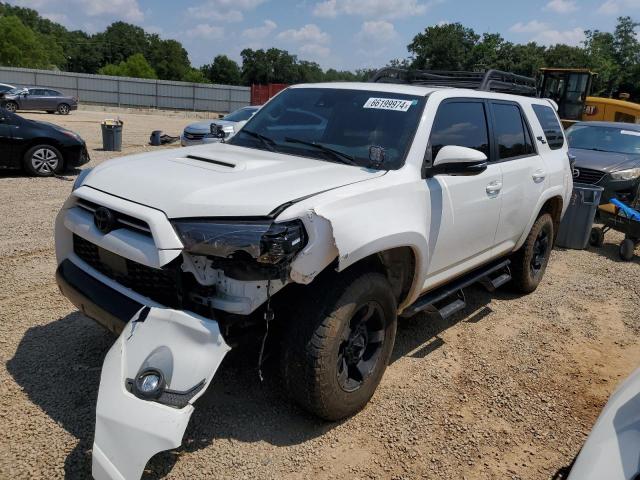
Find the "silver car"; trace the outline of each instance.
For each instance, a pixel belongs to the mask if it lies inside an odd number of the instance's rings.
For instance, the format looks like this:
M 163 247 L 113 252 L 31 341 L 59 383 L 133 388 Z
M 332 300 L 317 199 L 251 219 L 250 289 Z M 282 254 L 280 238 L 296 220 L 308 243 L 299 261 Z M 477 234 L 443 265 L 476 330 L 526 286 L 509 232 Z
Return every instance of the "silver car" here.
M 58 113 L 66 116 L 72 110 L 77 110 L 78 106 L 78 98 L 64 95 L 60 92 L 52 89 L 39 87 L 29 87 L 25 88 L 15 88 L 5 93 L 2 99 L 2 106 L 7 110 L 14 113 L 18 110 L 43 110 L 49 113 Z
M 184 130 L 181 136 L 181 146 L 188 146 L 197 145 L 205 143 L 213 143 L 220 142 L 222 138 L 227 139 L 231 137 L 259 110 L 260 106 L 247 106 L 239 109 L 217 120 L 210 120 L 189 124 Z M 216 127 L 224 133 L 224 138 L 221 134 L 215 133 Z

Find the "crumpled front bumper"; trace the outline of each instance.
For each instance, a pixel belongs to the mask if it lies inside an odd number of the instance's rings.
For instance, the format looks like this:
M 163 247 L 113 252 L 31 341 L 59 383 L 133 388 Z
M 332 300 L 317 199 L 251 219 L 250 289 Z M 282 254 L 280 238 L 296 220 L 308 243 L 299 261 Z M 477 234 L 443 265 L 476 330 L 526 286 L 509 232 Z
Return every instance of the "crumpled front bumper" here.
M 224 357 L 230 348 L 223 339 L 217 322 L 190 312 L 142 305 L 93 278 L 70 261 L 65 259 L 58 268 L 57 279 L 63 293 L 84 312 L 115 331 L 122 331 L 104 359 L 97 402 L 92 471 L 95 480 L 139 479 L 149 459 L 158 452 L 180 446 L 186 427 L 194 409 L 193 404 L 206 390 Z M 132 383 L 141 372 L 151 368 L 162 372 L 166 385 L 164 392 L 157 400 L 143 399 L 133 393 Z M 126 323 L 120 323 L 128 316 Z

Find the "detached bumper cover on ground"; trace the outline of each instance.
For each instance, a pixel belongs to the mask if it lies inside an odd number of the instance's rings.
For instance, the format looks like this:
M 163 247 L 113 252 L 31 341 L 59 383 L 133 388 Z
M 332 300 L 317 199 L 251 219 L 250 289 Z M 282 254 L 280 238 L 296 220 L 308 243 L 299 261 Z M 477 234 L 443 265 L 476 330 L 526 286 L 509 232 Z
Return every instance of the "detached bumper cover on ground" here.
M 141 305 L 136 309 L 136 302 L 97 281 L 77 285 L 77 268 L 68 260 L 62 263 L 57 272 L 58 283 L 65 293 L 84 312 L 97 318 L 100 322 L 118 330 L 122 316 L 134 312 L 124 326 L 120 337 L 108 352 L 103 365 L 96 411 L 96 426 L 93 449 L 93 475 L 97 480 L 118 479 L 136 479 L 140 477 L 148 460 L 158 452 L 180 446 L 184 432 L 194 408 L 192 403 L 204 393 L 225 355 L 230 349 L 222 337 L 217 322 L 191 313 L 164 308 L 151 308 Z M 153 400 L 142 399 L 134 394 L 135 388 L 131 386 L 140 373 L 149 369 L 162 372 L 165 384 L 164 394 Z M 110 296 L 93 297 L 99 288 L 112 290 Z M 172 405 L 186 405 L 180 408 Z

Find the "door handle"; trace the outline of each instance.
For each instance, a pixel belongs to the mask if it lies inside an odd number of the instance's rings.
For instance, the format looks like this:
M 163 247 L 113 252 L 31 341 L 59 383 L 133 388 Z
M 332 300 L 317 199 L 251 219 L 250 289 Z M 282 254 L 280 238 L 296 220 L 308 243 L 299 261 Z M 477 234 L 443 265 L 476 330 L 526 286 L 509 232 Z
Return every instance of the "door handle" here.
M 489 195 L 495 195 L 499 193 L 501 191 L 502 187 L 502 182 L 498 181 L 493 181 L 486 186 L 486 193 Z
M 546 177 L 546 173 L 543 170 L 539 169 L 534 172 L 532 176 L 533 180 L 535 183 L 539 183 L 543 181 Z

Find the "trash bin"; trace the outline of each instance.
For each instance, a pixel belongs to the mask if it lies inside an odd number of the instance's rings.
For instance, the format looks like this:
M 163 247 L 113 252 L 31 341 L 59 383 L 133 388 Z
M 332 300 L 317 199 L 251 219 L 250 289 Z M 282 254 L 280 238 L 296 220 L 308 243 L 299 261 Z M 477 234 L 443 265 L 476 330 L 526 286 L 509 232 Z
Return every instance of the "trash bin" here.
M 122 143 L 122 134 L 123 122 L 120 120 L 115 120 L 107 119 L 102 122 L 101 126 L 103 142 L 103 151 L 121 151 Z
M 556 241 L 556 245 L 563 248 L 576 249 L 585 249 L 588 245 L 590 234 L 597 209 L 600 202 L 601 195 L 604 189 L 596 186 L 578 183 L 574 183 L 573 190 L 569 206 L 561 223 Z
M 161 143 L 161 139 L 162 131 L 158 130 L 156 130 L 152 132 L 150 139 L 150 144 L 153 146 L 160 146 L 162 142 Z

